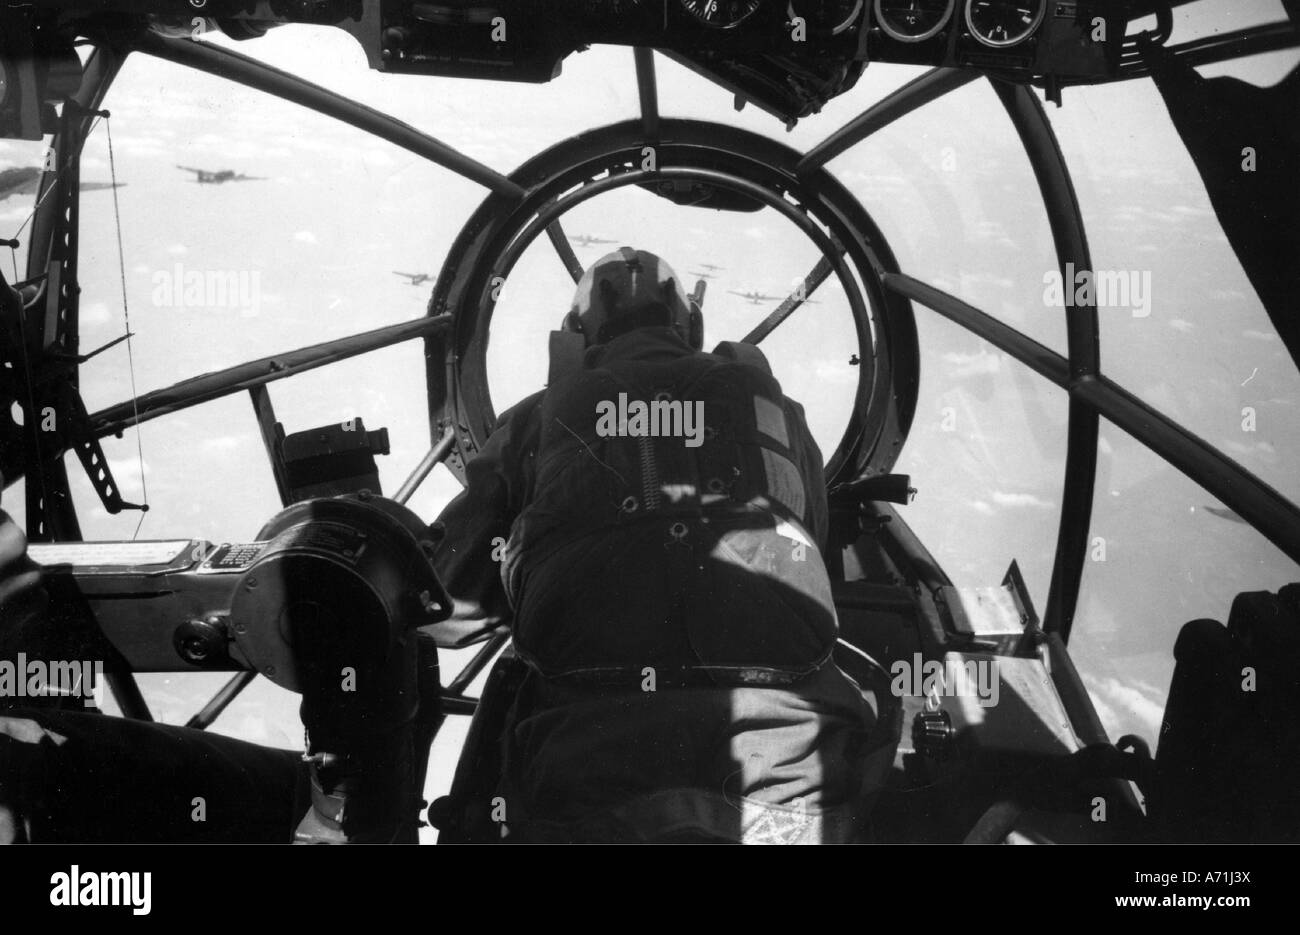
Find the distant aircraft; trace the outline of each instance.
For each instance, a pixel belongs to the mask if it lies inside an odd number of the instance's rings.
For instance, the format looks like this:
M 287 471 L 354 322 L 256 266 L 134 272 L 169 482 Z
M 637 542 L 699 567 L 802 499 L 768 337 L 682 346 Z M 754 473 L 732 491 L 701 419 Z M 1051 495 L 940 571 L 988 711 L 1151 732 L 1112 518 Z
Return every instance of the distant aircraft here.
M 713 279 L 717 278 L 715 273 L 704 271 L 693 271 L 689 274 L 698 278 L 709 279 Z
M 723 271 L 725 268 L 711 264 L 705 263 L 700 264 L 701 268 L 707 270 L 716 272 L 719 271 Z
M 732 290 L 728 293 L 742 297 L 752 304 L 758 304 L 765 302 L 782 301 L 787 297 L 767 295 L 755 291 L 743 292 Z M 818 304 L 816 300 L 806 298 L 802 301 L 807 304 Z
M 781 297 L 762 294 L 756 291 L 743 292 L 734 290 L 728 290 L 730 294 L 736 295 L 742 297 L 752 304 L 759 304 L 763 302 L 768 302 L 779 301 Z
M 16 194 L 35 193 L 44 170 L 34 167 L 17 167 L 0 170 L 0 200 Z M 123 187 L 125 183 L 116 184 L 105 182 L 82 182 L 80 188 L 83 192 Z
M 583 247 L 587 247 L 599 244 L 612 244 L 618 241 L 605 239 L 586 234 L 580 234 L 571 239 L 576 245 Z
M 411 286 L 419 286 L 436 278 L 430 274 L 422 273 L 415 273 L 415 274 L 397 271 L 392 271 L 396 275 L 408 278 Z
M 233 181 L 266 180 L 262 177 L 252 177 L 230 170 L 208 170 L 178 165 L 176 167 L 196 174 L 194 181 L 200 184 L 218 184 Z

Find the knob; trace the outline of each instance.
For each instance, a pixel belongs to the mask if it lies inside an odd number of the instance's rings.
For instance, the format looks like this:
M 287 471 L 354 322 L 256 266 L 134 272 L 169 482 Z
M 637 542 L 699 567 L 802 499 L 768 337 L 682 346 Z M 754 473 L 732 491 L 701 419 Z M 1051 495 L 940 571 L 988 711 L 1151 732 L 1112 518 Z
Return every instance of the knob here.
M 188 663 L 198 666 L 208 666 L 228 658 L 227 649 L 228 638 L 225 625 L 219 618 L 214 616 L 203 619 L 190 619 L 176 628 L 173 635 L 173 644 L 179 656 Z

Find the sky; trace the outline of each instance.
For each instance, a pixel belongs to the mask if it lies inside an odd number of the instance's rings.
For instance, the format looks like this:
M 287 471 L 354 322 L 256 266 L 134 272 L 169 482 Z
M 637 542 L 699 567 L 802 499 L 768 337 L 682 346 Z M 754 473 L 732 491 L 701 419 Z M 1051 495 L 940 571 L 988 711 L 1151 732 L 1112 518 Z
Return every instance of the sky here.
M 140 393 L 240 361 L 422 316 L 432 284 L 413 286 L 393 271 L 433 273 L 486 190 L 411 154 L 290 104 L 139 55 L 129 60 L 105 103 L 113 117 L 95 129 L 82 161 L 83 180 L 119 180 L 120 256 L 111 190 L 86 193 L 82 200 L 82 349 L 95 348 L 124 333 L 122 265 L 132 339 L 82 367 L 82 391 L 92 412 Z M 1132 82 L 1108 88 L 1071 89 L 1049 115 L 1072 170 L 1096 267 L 1133 272 L 1151 283 L 1148 314 L 1102 309 L 1102 362 L 1106 375 L 1218 447 L 1293 500 L 1300 500 L 1300 378 L 1233 254 L 1153 86 Z M 1172 668 L 1172 646 L 1180 625 L 1199 616 L 1225 618 L 1233 595 L 1300 580 L 1299 569 L 1252 529 L 1206 511 L 1221 504 L 1121 431 L 1103 423 L 1091 553 L 1070 648 L 1111 738 L 1136 732 L 1154 745 Z M 995 585 L 1015 558 L 1040 612 L 1046 601 L 1060 508 L 1067 412 L 1065 394 L 986 343 L 917 305 L 922 364 L 916 421 L 895 470 L 909 473 L 920 494 L 902 513 L 959 586 Z M 1027 160 L 992 90 L 977 82 L 899 121 L 829 164 L 881 226 L 902 268 L 1065 352 L 1065 312 L 1044 298 L 1044 275 L 1057 267 L 1047 219 Z M 238 49 L 400 117 L 502 172 L 577 132 L 637 116 L 632 51 L 602 46 L 569 58 L 559 79 L 543 86 L 382 75 L 367 70 L 360 46 L 334 29 L 282 28 Z M 138 535 L 248 542 L 278 506 L 249 401 L 240 394 L 145 424 L 104 446 L 125 498 L 152 504 Z M 658 251 L 692 283 L 701 263 L 723 267 L 705 295 L 706 343 L 738 338 L 770 311 L 728 291 L 785 294 L 816 260 L 815 249 L 771 210 L 750 215 L 677 208 L 645 192 L 623 192 L 587 202 L 564 219 L 566 229 Z M 421 344 L 416 341 L 272 385 L 270 397 L 289 432 L 361 416 L 369 428 L 388 426 L 393 449 L 380 463 L 384 490 L 394 491 L 430 445 Z M 827 458 L 844 432 L 856 381 L 854 332 L 843 291 L 830 283 L 764 344 L 787 394 L 802 402 Z M 573 284 L 544 239 L 529 248 L 501 294 L 488 352 L 492 394 L 497 410 L 542 386 L 546 337 L 567 309 Z M 805 151 L 888 92 L 916 76 L 920 69 L 872 63 L 857 87 L 787 133 L 776 120 L 751 108 L 736 114 L 729 94 L 657 56 L 661 112 L 747 128 Z M 300 743 L 294 699 L 260 679 L 215 725 L 230 735 L 291 747 Z M 146 695 L 165 721 L 184 721 L 223 678 L 148 676 Z M 1217 21 L 1194 9 L 1179 11 L 1174 40 L 1283 17 L 1277 0 L 1251 0 Z M 86 538 L 131 539 L 139 514 L 106 515 L 74 463 L 70 471 Z M 1203 70 L 1272 85 L 1297 63 L 1293 52 Z M 168 287 L 192 274 L 233 276 L 243 290 L 221 302 Z M 459 488 L 440 468 L 410 503 L 430 520 Z M 445 781 L 465 719 L 452 719 L 436 751 L 430 789 Z M 40 164 L 40 145 L 0 141 L 0 166 Z M 28 196 L 0 200 L 0 233 L 18 229 L 32 208 Z M 256 180 L 200 186 L 179 165 L 243 172 Z M 22 501 L 21 483 L 3 493 L 11 513 Z M 1254 431 L 1243 431 L 1243 406 L 1256 411 Z M 609 247 L 577 248 L 588 264 Z

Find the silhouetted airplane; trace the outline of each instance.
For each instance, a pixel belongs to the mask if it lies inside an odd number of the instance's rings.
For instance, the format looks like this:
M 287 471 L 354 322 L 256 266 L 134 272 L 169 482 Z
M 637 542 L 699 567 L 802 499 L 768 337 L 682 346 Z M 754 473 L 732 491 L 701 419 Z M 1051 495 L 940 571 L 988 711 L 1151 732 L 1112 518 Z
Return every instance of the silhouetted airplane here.
M 600 238 L 585 234 L 581 234 L 572 238 L 573 242 L 579 246 L 586 247 L 601 244 L 613 244 L 617 241 Z
M 713 279 L 717 278 L 716 274 L 714 273 L 703 271 L 691 271 L 690 275 L 700 278 L 707 279 Z
M 742 297 L 752 304 L 759 304 L 763 302 L 767 302 L 782 301 L 786 297 L 763 294 L 756 291 L 743 292 L 730 289 L 728 293 Z M 806 298 L 802 301 L 806 304 L 818 304 L 817 301 L 810 298 Z
M 219 184 L 232 181 L 264 180 L 264 177 L 252 177 L 230 170 L 208 170 L 178 165 L 176 167 L 196 174 L 194 181 L 200 184 Z
M 700 264 L 702 269 L 713 271 L 723 271 L 725 268 L 716 265 L 705 263 Z
M 34 167 L 14 167 L 0 170 L 0 200 L 21 193 L 35 193 L 44 170 Z M 79 189 L 83 192 L 115 188 L 112 182 L 82 182 Z M 116 187 L 123 187 L 126 183 L 117 183 Z
M 419 286 L 436 278 L 430 274 L 422 273 L 415 274 L 397 271 L 393 271 L 395 275 L 408 278 L 411 286 Z

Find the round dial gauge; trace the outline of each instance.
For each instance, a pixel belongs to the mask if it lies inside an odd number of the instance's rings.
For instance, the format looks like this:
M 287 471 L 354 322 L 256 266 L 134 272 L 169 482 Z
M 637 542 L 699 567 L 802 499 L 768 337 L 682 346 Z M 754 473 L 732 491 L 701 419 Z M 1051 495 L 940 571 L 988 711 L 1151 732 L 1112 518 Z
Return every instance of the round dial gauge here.
M 749 18 L 760 7 L 762 0 L 681 0 L 682 6 L 693 16 L 705 25 L 714 28 L 730 28 Z
M 875 20 L 882 30 L 893 39 L 904 42 L 920 42 L 932 37 L 942 30 L 952 16 L 956 0 L 874 0 Z
M 851 28 L 861 17 L 866 0 L 787 0 L 787 16 L 792 22 L 795 16 L 802 17 L 813 31 L 824 34 L 838 35 Z
M 1047 0 L 966 0 L 966 24 L 973 36 L 984 45 L 996 48 L 1010 47 L 1021 43 L 1035 31 L 1044 18 Z

